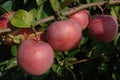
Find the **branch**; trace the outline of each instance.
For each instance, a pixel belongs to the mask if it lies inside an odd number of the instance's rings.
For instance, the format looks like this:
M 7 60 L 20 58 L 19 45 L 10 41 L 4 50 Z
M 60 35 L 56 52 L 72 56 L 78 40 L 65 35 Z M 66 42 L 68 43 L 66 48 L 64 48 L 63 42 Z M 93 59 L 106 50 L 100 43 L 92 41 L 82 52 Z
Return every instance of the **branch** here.
M 11 32 L 11 29 L 9 28 L 5 29 L 1 29 L 0 31 L 0 34 L 3 33 Z
M 62 15 L 60 16 L 68 16 L 74 13 L 84 9 L 96 6 L 101 6 L 106 4 L 107 2 L 108 1 L 104 1 L 102 2 L 89 3 L 87 4 L 81 5 L 73 9 L 65 11 L 66 12 L 60 12 L 58 13 Z M 43 23 L 54 20 L 55 19 L 54 15 L 52 16 L 50 16 L 46 18 L 39 20 L 36 22 L 36 25 L 38 25 L 42 23 Z M 110 0 L 109 5 L 116 5 L 120 4 L 120 1 L 111 1 Z
M 58 13 L 62 16 L 68 16 L 74 13 L 79 11 L 80 10 L 81 10 L 92 7 L 97 6 L 101 6 L 107 4 L 107 1 L 102 1 L 104 2 L 98 2 L 85 4 L 81 5 L 77 7 L 72 10 L 73 9 L 69 10 L 68 10 L 64 12 L 60 12 Z M 55 19 L 55 16 L 53 15 L 39 20 L 36 22 L 36 26 L 42 23 L 47 23 L 45 22 L 51 21 Z M 115 1 L 111 1 L 110 0 L 109 5 L 116 5 L 120 4 L 120 0 L 119 1 L 117 0 Z M 11 30 L 9 29 L 2 29 L 1 31 L 0 29 L 0 34 L 3 33 L 7 32 L 11 32 Z

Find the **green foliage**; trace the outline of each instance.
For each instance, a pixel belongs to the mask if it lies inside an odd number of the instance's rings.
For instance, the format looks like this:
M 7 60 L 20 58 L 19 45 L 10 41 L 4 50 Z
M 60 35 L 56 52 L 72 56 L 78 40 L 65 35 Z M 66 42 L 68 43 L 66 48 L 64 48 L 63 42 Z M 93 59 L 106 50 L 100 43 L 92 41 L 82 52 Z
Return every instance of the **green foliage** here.
M 61 5 L 62 7 L 62 0 L 50 0 L 50 3 L 54 11 L 58 11 L 62 9 Z
M 17 46 L 11 46 L 11 53 L 13 56 L 17 56 Z
M 8 12 L 12 10 L 12 1 L 8 1 L 4 3 L 4 5 L 3 3 L 1 7 L 3 8 Z
M 31 14 L 24 10 L 19 10 L 17 11 L 16 11 L 13 17 L 11 17 L 10 21 L 13 26 L 20 28 L 30 28 L 33 22 L 33 17 L 34 16 L 30 15 Z
M 120 22 L 119 25 L 119 31 L 115 38 L 113 42 L 108 43 L 104 43 L 97 41 L 90 36 L 88 32 L 88 28 L 83 31 L 83 36 L 81 44 L 75 49 L 69 51 L 63 52 L 55 52 L 55 58 L 54 63 L 49 71 L 44 74 L 40 76 L 33 76 L 26 73 L 20 69 L 17 63 L 17 52 L 18 46 L 14 45 L 15 46 L 8 46 L 4 44 L 0 44 L 0 80 L 50 80 L 120 80 Z M 20 28 L 31 28 L 31 26 L 35 26 L 36 21 L 50 16 L 55 14 L 56 10 L 61 12 L 66 10 L 66 8 L 77 6 L 83 4 L 83 5 L 88 3 L 104 1 L 105 0 L 2 0 L 0 3 L 1 4 L 0 9 L 0 14 L 3 14 L 4 12 L 15 11 L 15 15 L 10 19 L 10 21 L 15 27 Z M 105 14 L 109 14 L 113 16 L 117 19 L 119 20 L 120 16 L 120 6 L 114 5 L 116 6 L 111 6 L 108 4 L 105 6 L 101 6 L 101 8 L 103 8 Z M 91 15 L 91 18 L 96 15 L 101 14 L 101 9 L 97 6 L 89 8 L 88 9 Z M 47 29 L 47 26 L 53 21 L 50 21 L 46 23 L 42 23 L 36 27 L 40 29 L 42 28 Z M 14 41 L 17 43 L 21 42 L 20 41 L 20 35 L 17 35 Z

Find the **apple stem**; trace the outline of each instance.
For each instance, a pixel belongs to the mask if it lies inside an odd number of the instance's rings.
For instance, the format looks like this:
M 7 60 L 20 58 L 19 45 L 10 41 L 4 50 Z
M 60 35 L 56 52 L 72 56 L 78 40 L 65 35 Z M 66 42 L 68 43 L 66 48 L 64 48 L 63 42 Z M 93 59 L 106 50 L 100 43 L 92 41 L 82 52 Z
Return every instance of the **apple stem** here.
M 104 14 L 104 9 L 99 5 L 97 5 L 101 11 L 102 14 Z
M 37 36 L 38 36 L 37 32 L 35 28 L 35 26 L 32 26 L 31 30 L 32 28 L 32 30 L 36 37 Z

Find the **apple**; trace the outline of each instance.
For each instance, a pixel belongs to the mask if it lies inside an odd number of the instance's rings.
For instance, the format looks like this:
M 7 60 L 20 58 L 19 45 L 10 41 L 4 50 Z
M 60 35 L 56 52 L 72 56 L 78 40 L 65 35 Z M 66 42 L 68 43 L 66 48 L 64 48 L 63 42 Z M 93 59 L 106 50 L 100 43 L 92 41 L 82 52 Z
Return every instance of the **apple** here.
M 11 25 L 9 20 L 11 16 L 12 17 L 14 14 L 14 12 L 12 11 L 8 13 L 6 13 L 0 16 L 0 29 L 6 29 L 12 27 L 12 25 Z
M 113 16 L 109 15 L 100 15 L 93 17 L 90 21 L 88 28 L 90 35 L 95 39 L 102 42 L 109 42 L 113 40 L 118 31 L 118 25 L 117 21 Z
M 33 39 L 28 39 L 21 43 L 21 45 L 19 46 L 17 58 L 18 64 L 20 67 L 22 69 L 29 74 L 34 75 L 41 75 L 48 71 L 52 65 L 54 60 L 54 53 L 52 48 L 48 43 L 35 39 L 37 40 Z
M 46 38 L 48 42 L 53 48 L 54 50 L 59 51 L 67 51 L 73 49 L 77 47 L 81 41 L 82 37 L 82 31 L 79 25 L 75 20 L 71 19 L 67 19 L 67 20 L 52 22 L 54 23 L 50 24 L 46 33 Z
M 8 19 L 4 17 L 0 17 L 0 29 L 6 29 L 10 27 L 12 25 L 9 24 L 9 20 Z
M 79 11 L 69 16 L 69 18 L 76 20 L 79 24 L 82 29 L 82 30 L 86 29 L 86 28 L 88 24 L 90 19 L 89 15 L 90 15 L 88 10 L 82 10 L 80 11 Z
M 10 19 L 10 17 L 13 17 L 14 13 L 14 11 L 9 11 L 11 12 L 5 13 L 2 15 L 0 16 L 2 17 L 6 17 L 4 18 Z

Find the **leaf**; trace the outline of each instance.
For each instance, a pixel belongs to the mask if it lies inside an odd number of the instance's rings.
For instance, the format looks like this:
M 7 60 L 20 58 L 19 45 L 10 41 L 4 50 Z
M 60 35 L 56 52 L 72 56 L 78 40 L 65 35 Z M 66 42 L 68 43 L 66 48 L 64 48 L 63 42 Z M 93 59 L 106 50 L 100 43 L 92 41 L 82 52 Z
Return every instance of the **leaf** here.
M 117 45 L 118 41 L 120 37 L 120 33 L 118 33 L 115 38 L 114 41 L 114 45 Z
M 47 17 L 47 15 L 43 9 L 43 6 L 41 6 L 38 11 L 38 15 L 37 19 L 41 19 L 45 17 Z
M 13 42 L 17 43 L 21 43 L 21 41 L 23 37 L 22 35 L 18 35 L 13 38 Z
M 16 58 L 10 58 L 12 59 L 8 60 L 6 69 L 8 70 L 9 69 L 13 67 L 17 66 L 17 62 Z
M 12 7 L 12 1 L 9 1 L 5 2 L 2 6 L 1 4 L 2 8 L 4 8 L 7 12 L 11 11 Z
M 50 5 L 48 1 L 44 4 L 45 5 L 40 6 L 37 12 L 37 20 L 40 19 L 53 15 L 53 10 Z
M 117 20 L 118 15 L 117 17 L 117 13 L 119 15 L 118 11 L 119 13 L 119 7 L 117 6 L 118 7 L 113 7 L 111 8 L 111 12 L 110 12 L 112 16 L 114 16 Z
M 33 15 L 33 20 L 31 25 L 34 26 L 36 25 L 36 20 L 35 20 L 37 17 L 37 10 L 36 9 L 32 9 L 29 11 L 29 15 L 30 13 L 32 17 Z
M 65 53 L 68 57 L 73 57 L 81 50 L 78 48 L 76 48 L 70 51 Z
M 17 56 L 17 46 L 11 46 L 11 52 L 13 56 Z
M 31 14 L 24 10 L 20 9 L 21 10 L 16 11 L 13 17 L 10 18 L 10 21 L 13 26 L 19 28 L 30 28 L 32 24 L 33 20 L 33 16 Z
M 37 6 L 43 5 L 47 0 L 36 0 Z
M 54 11 L 62 10 L 62 0 L 50 0 L 51 7 L 52 7 Z
M 63 7 L 67 6 L 73 2 L 77 1 L 79 0 L 66 0 L 62 3 L 62 7 Z
M 61 67 L 57 64 L 53 64 L 52 66 L 52 70 L 58 74 L 59 75 L 61 75 L 63 70 L 63 67 Z
M 32 9 L 28 12 L 33 16 L 34 19 L 37 18 L 37 11 L 34 7 L 34 9 Z

